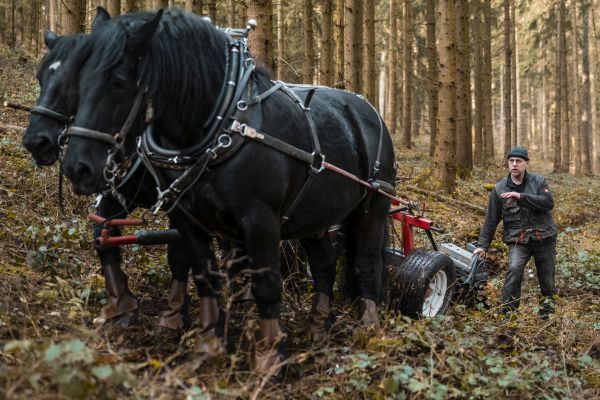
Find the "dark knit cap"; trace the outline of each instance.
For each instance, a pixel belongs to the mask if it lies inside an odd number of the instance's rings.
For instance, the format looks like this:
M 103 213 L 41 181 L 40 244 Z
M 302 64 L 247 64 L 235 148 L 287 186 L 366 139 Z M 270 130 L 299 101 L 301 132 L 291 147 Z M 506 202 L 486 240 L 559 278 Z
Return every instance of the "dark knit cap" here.
M 512 148 L 508 154 L 507 158 L 516 157 L 529 161 L 529 158 L 527 149 L 521 146 L 517 146 L 513 148 Z

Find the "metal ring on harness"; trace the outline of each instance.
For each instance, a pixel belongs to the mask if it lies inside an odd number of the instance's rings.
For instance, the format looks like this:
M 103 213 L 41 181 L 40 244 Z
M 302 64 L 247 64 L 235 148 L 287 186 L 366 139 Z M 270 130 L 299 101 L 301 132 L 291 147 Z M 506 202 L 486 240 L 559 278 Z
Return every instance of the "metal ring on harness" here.
M 246 102 L 247 101 L 241 100 L 237 102 L 237 109 L 240 111 L 244 111 L 248 109 L 248 106 Z
M 221 148 L 226 148 L 230 147 L 232 143 L 232 137 L 226 134 L 223 134 L 219 136 L 218 141 L 218 146 Z
M 253 67 L 256 66 L 256 61 L 252 58 L 246 58 L 248 59 L 244 60 L 244 65 L 247 69 L 251 64 Z
M 317 174 L 321 172 L 325 169 L 325 155 L 320 153 L 312 152 L 311 154 L 313 157 L 313 161 L 310 165 L 312 172 L 317 173 Z M 319 168 L 315 167 L 315 159 L 318 157 L 316 156 L 320 157 L 320 163 Z

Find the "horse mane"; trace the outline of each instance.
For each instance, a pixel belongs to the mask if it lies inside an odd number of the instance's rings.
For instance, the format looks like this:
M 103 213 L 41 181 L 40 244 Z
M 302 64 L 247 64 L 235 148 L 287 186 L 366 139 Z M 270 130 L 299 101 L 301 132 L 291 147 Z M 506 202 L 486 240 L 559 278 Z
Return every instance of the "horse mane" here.
M 154 36 L 148 43 L 139 63 L 137 80 L 140 88 L 147 87 L 155 113 L 154 123 L 158 129 L 181 141 L 193 133 L 201 131 L 202 124 L 209 114 L 218 96 L 225 74 L 226 36 L 209 22 L 197 15 L 176 9 L 170 9 L 164 12 Z M 134 13 L 125 15 L 108 23 L 92 34 L 88 49 L 83 48 L 78 56 L 80 69 L 82 62 L 87 62 L 97 71 L 109 71 L 124 57 L 125 47 L 129 33 L 154 17 L 155 13 Z M 78 68 L 76 61 L 72 68 Z

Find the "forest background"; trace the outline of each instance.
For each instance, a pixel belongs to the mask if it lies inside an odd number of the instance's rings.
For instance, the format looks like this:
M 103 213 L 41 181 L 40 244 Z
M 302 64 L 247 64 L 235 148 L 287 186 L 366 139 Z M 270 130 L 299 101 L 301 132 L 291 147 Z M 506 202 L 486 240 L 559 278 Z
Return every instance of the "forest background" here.
M 163 248 L 151 249 L 132 247 L 123 255 L 134 291 L 144 295 L 141 323 L 128 331 L 110 326 L 97 331 L 90 323 L 102 306 L 103 293 L 84 212 L 91 200 L 67 194 L 67 217 L 61 216 L 56 205 L 56 168 L 38 169 L 20 145 L 21 128 L 27 125 L 27 115 L 11 108 L 0 109 L 0 273 L 0 394 L 8 398 L 37 397 L 170 397 L 208 398 L 212 397 L 379 398 L 513 397 L 518 398 L 592 398 L 600 396 L 600 231 L 597 217 L 600 207 L 600 111 L 598 3 L 592 0 L 551 1 L 527 0 L 386 0 L 286 0 L 170 1 L 142 0 L 0 0 L 0 101 L 33 106 L 39 92 L 34 70 L 45 51 L 42 34 L 46 27 L 59 34 L 88 32 L 98 4 L 115 16 L 132 11 L 178 6 L 209 17 L 218 26 L 244 27 L 249 18 L 257 19 L 258 27 L 249 35 L 252 52 L 280 80 L 334 86 L 360 93 L 379 109 L 392 133 L 399 164 L 400 194 L 430 204 L 429 216 L 448 228 L 441 240 L 463 243 L 476 239 L 490 186 L 505 173 L 502 166 L 508 148 L 522 144 L 530 150 L 533 171 L 547 175 L 556 199 L 555 218 L 560 228 L 557 279 L 560 296 L 558 315 L 544 323 L 536 316 L 537 292 L 533 265 L 528 266 L 524 309 L 518 321 L 504 321 L 494 307 L 502 285 L 505 248 L 496 240 L 492 257 L 498 262 L 485 294 L 486 301 L 466 306 L 457 304 L 448 317 L 415 321 L 391 314 L 385 319 L 385 335 L 370 341 L 352 340 L 353 321 L 348 309 L 339 304 L 338 328 L 325 348 L 316 349 L 304 340 L 309 295 L 288 290 L 284 325 L 291 333 L 291 369 L 281 382 L 264 381 L 248 372 L 242 350 L 217 366 L 199 366 L 189 356 L 191 334 L 173 342 L 151 333 L 154 317 L 162 305 L 169 280 Z M 252 316 L 239 316 L 246 332 L 251 332 Z

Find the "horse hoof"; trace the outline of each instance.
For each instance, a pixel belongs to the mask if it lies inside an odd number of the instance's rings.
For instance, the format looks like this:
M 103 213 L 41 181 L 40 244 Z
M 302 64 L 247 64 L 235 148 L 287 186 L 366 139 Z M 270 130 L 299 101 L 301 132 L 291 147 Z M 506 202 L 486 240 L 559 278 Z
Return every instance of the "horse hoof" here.
M 277 376 L 281 373 L 283 365 L 284 357 L 275 347 L 264 352 L 256 352 L 254 359 L 254 370 L 257 374 L 262 375 L 266 375 Z
M 194 352 L 207 358 L 208 359 L 214 359 L 219 357 L 226 352 L 222 340 L 212 331 L 201 333 L 199 330 L 196 334 L 194 348 Z
M 138 314 L 137 310 L 133 311 L 127 312 L 126 313 L 116 316 L 109 320 L 108 321 L 115 325 L 123 328 L 127 328 L 134 324 L 137 320 L 138 318 Z

